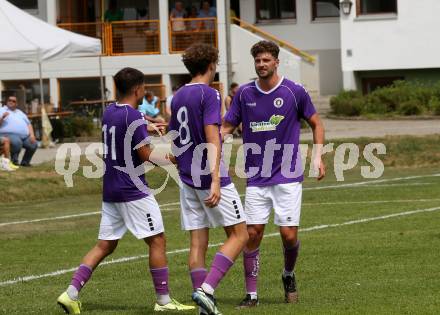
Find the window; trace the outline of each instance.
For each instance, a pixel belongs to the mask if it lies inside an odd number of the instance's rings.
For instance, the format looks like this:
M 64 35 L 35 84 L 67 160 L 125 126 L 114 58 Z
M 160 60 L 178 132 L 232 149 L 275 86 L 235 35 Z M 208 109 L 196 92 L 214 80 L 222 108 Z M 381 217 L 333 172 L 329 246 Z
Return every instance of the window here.
M 21 9 L 26 10 L 37 10 L 38 8 L 38 0 L 9 0 L 9 2 Z
M 373 14 L 396 13 L 397 13 L 397 0 L 357 0 L 357 15 Z
M 404 77 L 400 76 L 395 76 L 391 77 L 384 77 L 366 78 L 362 78 L 362 86 L 363 94 L 367 94 L 370 93 L 379 88 L 386 87 L 392 85 L 395 81 L 399 81 L 404 80 Z
M 296 19 L 296 7 L 295 0 L 256 0 L 257 21 L 273 20 L 286 19 Z
M 341 0 L 312 0 L 312 10 L 313 16 L 312 14 L 313 20 L 314 20 L 318 18 L 335 17 L 339 17 L 339 1 Z

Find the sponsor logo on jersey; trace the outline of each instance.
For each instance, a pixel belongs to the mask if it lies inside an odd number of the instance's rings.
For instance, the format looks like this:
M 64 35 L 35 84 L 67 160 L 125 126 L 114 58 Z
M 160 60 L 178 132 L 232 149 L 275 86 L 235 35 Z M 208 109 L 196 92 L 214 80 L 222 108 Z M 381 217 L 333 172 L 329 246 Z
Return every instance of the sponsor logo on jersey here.
M 276 130 L 276 128 L 281 122 L 285 117 L 281 115 L 272 115 L 269 120 L 270 121 L 254 122 L 250 122 L 250 127 L 253 133 L 254 132 L 272 131 Z
M 284 102 L 285 101 L 281 98 L 277 98 L 273 101 L 275 102 L 273 103 L 276 108 L 279 108 L 283 106 Z
M 256 102 L 251 102 L 253 103 L 246 103 L 246 106 L 255 107 L 256 106 Z

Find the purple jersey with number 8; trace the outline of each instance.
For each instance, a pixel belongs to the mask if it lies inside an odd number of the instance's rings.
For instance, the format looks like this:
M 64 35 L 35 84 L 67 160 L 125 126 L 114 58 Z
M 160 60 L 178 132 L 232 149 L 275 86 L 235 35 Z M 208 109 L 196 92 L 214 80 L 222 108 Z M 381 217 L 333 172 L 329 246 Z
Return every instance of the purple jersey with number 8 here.
M 221 125 L 221 100 L 219 92 L 205 84 L 194 83 L 196 84 L 188 84 L 178 90 L 172 100 L 171 107 L 172 114 L 169 125 L 169 130 L 176 132 L 178 136 L 174 140 L 174 148 L 173 152 L 176 156 L 180 178 L 186 184 L 197 189 L 210 189 L 212 179 L 207 164 L 207 150 L 203 149 L 207 143 L 204 128 L 207 125 Z M 221 186 L 224 187 L 231 183 L 227 170 L 222 159 L 220 165 Z M 178 154 L 175 153 L 179 151 L 183 151 Z

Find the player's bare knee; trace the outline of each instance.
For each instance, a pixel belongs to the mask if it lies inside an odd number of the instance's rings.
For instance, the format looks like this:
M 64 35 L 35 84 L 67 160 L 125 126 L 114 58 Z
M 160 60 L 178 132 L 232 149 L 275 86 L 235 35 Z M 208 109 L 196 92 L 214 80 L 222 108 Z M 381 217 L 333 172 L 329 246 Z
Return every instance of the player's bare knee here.
M 249 235 L 247 231 L 243 231 L 245 232 L 239 234 L 239 238 L 240 240 L 243 244 L 243 245 L 247 244 L 247 243 L 249 240 Z
M 112 254 L 117 246 L 118 242 L 117 241 L 113 241 L 101 240 L 97 243 L 96 247 L 106 256 Z
M 160 234 L 155 235 L 144 239 L 148 246 L 152 248 L 165 248 L 166 246 L 166 239 L 164 233 L 160 233 Z
M 259 242 L 262 240 L 264 233 L 264 229 L 257 226 L 248 226 L 247 230 L 248 232 L 248 240 L 251 242 Z
M 241 223 L 236 225 L 231 229 L 230 229 L 228 234 L 228 238 L 234 238 L 235 241 L 244 245 L 248 242 L 249 238 L 249 236 L 246 225 L 245 223 Z
M 286 232 L 281 234 L 284 245 L 295 246 L 297 242 L 297 233 L 291 232 Z

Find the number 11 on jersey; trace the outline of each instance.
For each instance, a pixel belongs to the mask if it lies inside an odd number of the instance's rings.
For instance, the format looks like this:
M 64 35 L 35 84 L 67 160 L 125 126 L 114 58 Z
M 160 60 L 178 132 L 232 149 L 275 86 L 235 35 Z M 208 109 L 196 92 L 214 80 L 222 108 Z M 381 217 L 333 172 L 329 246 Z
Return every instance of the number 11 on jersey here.
M 112 160 L 116 160 L 116 156 L 115 139 L 115 130 L 116 126 L 112 126 L 109 130 L 109 134 L 111 135 L 111 144 L 109 145 L 107 142 L 108 138 L 107 137 L 107 126 L 106 124 L 102 126 L 103 137 L 104 147 L 104 159 L 107 158 L 108 152 L 108 148 L 110 147 L 111 149 L 111 158 Z

